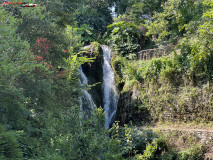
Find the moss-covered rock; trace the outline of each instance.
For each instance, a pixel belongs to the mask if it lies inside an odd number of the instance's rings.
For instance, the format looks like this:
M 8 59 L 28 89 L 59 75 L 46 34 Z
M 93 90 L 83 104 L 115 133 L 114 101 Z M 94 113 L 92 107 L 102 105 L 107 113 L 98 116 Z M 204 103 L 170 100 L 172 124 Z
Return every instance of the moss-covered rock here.
M 123 78 L 122 75 L 122 71 L 121 71 L 124 66 L 124 60 L 126 59 L 120 56 L 116 56 L 118 55 L 114 54 L 111 60 L 112 67 L 114 71 L 115 75 L 115 78 L 116 86 L 119 92 L 121 92 L 123 88 L 124 84 Z

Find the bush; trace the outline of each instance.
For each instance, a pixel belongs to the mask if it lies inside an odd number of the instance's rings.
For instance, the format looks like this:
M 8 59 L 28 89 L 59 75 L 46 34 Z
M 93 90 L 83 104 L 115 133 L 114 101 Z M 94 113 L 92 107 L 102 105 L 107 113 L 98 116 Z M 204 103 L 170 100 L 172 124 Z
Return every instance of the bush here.
M 143 155 L 138 155 L 136 156 L 137 160 L 155 160 L 160 159 L 162 153 L 166 151 L 168 151 L 168 144 L 166 143 L 166 139 L 162 137 L 161 137 L 154 139 L 152 143 L 150 143 L 146 146 L 146 150 L 144 151 Z
M 112 24 L 107 27 L 107 42 L 112 46 L 113 50 L 122 55 L 127 55 L 133 53 L 134 53 L 140 50 L 144 40 L 142 33 L 136 25 L 122 21 L 120 22 L 116 22 Z
M 154 140 L 152 139 L 158 138 L 158 135 L 154 132 L 151 130 L 142 130 L 142 131 L 135 129 L 133 129 L 133 135 L 132 133 L 133 140 L 133 144 L 134 148 L 139 152 L 137 153 L 143 153 L 146 148 L 146 144 L 149 143 L 150 143 Z
M 199 160 L 203 159 L 204 151 L 204 147 L 201 145 L 198 145 L 194 146 L 186 150 L 184 150 L 178 153 L 178 156 L 180 160 Z
M 165 154 L 162 156 L 161 157 L 162 160 L 176 160 L 178 157 L 178 153 L 176 151 L 170 150 L 172 151 L 169 151 Z
M 3 132 L 1 133 L 0 134 L 0 159 L 9 160 L 21 160 L 22 158 L 22 153 L 20 149 L 19 148 L 18 142 L 16 140 L 14 133 L 10 132 Z

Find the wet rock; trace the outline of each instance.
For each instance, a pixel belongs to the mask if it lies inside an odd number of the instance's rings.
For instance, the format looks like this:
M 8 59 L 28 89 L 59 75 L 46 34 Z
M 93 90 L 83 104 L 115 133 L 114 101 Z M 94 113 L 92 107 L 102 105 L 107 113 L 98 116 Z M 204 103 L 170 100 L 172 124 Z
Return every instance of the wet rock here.
M 96 59 L 91 63 L 86 63 L 82 65 L 83 72 L 84 72 L 88 79 L 88 84 L 91 85 L 96 84 L 96 85 L 92 87 L 89 91 L 90 95 L 91 93 L 92 98 L 95 103 L 97 107 L 103 107 L 103 94 L 102 90 L 103 74 L 102 66 L 103 62 L 103 53 L 101 47 L 96 45 L 92 44 L 88 47 L 87 52 L 88 50 L 88 57 L 96 57 Z

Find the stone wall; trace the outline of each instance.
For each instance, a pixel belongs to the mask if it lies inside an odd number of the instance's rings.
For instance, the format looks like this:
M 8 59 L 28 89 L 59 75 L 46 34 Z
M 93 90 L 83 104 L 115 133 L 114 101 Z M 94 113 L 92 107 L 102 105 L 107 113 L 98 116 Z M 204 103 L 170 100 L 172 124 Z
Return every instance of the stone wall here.
M 137 56 L 138 60 L 150 60 L 150 59 L 155 57 L 156 58 L 162 57 L 163 56 L 167 56 L 169 57 L 171 52 L 174 50 L 174 46 L 169 46 L 167 47 L 157 48 L 144 50 L 140 51 Z M 180 48 L 179 50 L 178 48 L 176 51 L 177 54 L 180 54 L 181 52 Z

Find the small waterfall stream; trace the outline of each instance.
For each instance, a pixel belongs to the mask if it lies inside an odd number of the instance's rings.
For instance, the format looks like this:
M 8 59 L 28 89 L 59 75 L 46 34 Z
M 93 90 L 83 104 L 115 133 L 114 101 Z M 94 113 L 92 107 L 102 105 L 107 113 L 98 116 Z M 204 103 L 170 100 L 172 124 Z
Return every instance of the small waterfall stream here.
M 82 97 L 80 97 L 80 105 L 81 109 L 80 107 L 81 113 L 84 109 L 84 111 L 90 109 L 88 110 L 92 110 L 96 108 L 96 106 L 89 92 L 85 89 L 83 89 L 83 93 L 84 93 Z M 85 85 L 88 86 L 88 80 L 86 76 L 83 72 L 82 68 L 80 67 L 78 70 L 80 74 L 80 77 L 79 82 L 81 86 Z
M 115 77 L 114 72 L 111 66 L 111 50 L 108 46 L 104 45 L 102 45 L 103 55 L 104 60 L 103 67 L 103 84 L 104 98 L 103 103 L 104 101 L 104 108 L 106 115 L 106 120 L 105 124 L 107 129 L 109 129 L 115 116 L 117 108 L 118 99 L 118 95 L 116 90 L 115 81 Z

